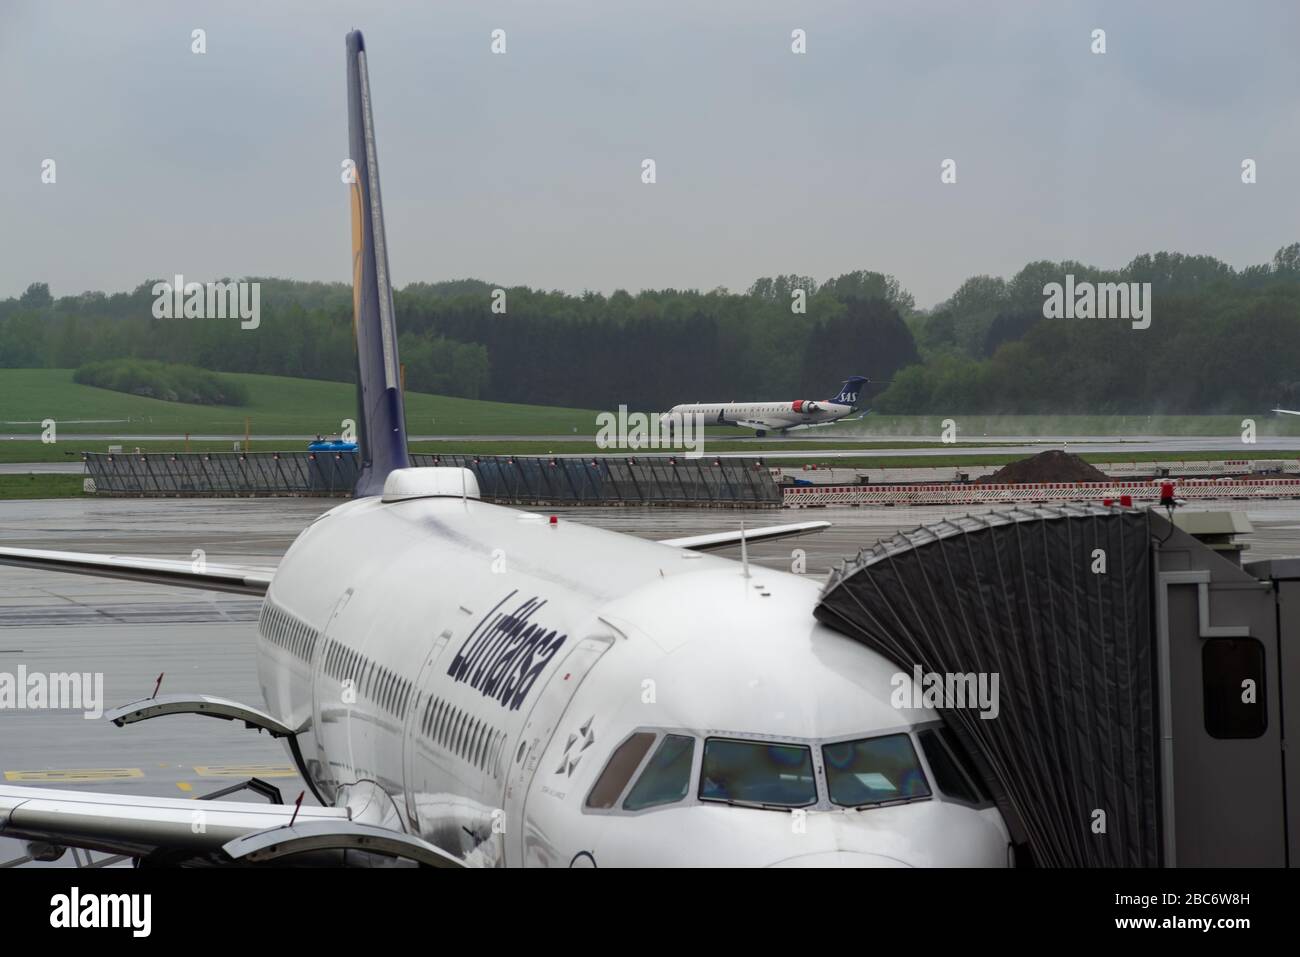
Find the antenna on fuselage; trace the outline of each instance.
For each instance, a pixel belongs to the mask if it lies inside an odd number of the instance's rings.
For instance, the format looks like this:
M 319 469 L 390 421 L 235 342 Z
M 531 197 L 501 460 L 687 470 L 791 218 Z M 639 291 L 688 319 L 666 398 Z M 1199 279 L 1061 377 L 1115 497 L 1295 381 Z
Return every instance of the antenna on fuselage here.
M 749 564 L 747 550 L 747 543 L 743 518 L 740 525 L 740 534 L 741 556 L 743 568 L 743 577 L 748 579 L 750 576 Z

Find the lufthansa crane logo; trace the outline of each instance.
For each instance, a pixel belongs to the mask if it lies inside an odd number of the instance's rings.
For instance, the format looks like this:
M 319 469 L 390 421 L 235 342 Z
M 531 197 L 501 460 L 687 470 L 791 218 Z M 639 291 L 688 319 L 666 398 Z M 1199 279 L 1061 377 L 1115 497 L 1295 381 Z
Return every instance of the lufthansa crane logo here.
M 554 773 L 561 774 L 571 777 L 583 754 L 594 742 L 594 734 L 592 727 L 594 715 L 581 726 L 576 733 L 570 733 L 566 742 L 561 762 Z

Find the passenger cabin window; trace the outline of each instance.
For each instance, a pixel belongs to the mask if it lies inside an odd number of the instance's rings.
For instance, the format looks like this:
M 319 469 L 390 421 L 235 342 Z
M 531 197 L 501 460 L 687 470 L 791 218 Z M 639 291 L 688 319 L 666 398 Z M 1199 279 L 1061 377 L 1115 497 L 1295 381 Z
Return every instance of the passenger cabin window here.
M 703 800 L 764 806 L 797 807 L 812 805 L 818 801 L 810 748 L 804 746 L 713 738 L 708 738 L 704 746 L 699 797 Z
M 830 800 L 836 805 L 854 807 L 930 796 L 930 790 L 918 762 L 910 737 L 905 733 L 824 745 L 822 749 Z
M 1206 732 L 1214 738 L 1225 739 L 1255 738 L 1264 734 L 1267 728 L 1267 710 L 1265 700 L 1265 653 L 1263 644 L 1252 638 L 1213 638 L 1205 640 L 1202 650 L 1204 717 Z
M 668 734 L 664 737 L 658 748 L 624 801 L 623 809 L 633 811 L 677 802 L 685 798 L 689 790 L 693 759 L 694 739 L 688 736 Z
M 656 738 L 654 732 L 636 732 L 616 748 L 586 800 L 586 807 L 604 809 L 612 808 Z

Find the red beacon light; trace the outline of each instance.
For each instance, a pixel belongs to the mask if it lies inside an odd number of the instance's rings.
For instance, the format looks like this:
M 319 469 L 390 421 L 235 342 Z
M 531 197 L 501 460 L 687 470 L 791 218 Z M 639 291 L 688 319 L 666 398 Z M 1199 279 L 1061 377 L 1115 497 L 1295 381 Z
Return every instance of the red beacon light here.
M 558 525 L 558 515 L 551 515 L 549 518 L 549 525 L 553 527 Z

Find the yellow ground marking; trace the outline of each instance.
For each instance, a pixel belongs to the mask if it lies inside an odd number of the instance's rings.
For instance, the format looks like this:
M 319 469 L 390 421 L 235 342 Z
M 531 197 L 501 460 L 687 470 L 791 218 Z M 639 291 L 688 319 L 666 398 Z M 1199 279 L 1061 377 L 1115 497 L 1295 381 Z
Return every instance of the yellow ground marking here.
M 270 777 L 293 777 L 297 772 L 293 767 L 285 766 L 254 764 L 244 764 L 240 765 L 221 765 L 195 766 L 194 770 L 200 777 L 246 777 L 253 776 L 265 778 Z
M 5 771 L 5 780 L 15 782 L 69 783 L 91 783 L 112 780 L 142 778 L 145 772 L 138 768 L 105 768 L 101 769 L 72 769 L 29 771 Z

